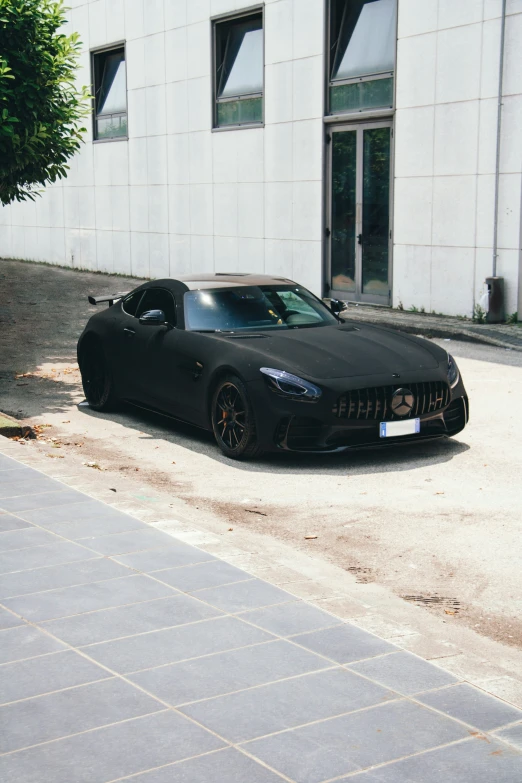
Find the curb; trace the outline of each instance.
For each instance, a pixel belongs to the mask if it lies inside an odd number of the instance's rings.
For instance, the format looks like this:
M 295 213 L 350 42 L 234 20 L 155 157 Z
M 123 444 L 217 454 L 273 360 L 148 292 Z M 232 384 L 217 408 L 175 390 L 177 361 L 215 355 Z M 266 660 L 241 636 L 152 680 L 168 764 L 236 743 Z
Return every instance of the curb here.
M 360 322 L 379 327 L 380 326 L 398 331 L 430 338 L 452 339 L 503 348 L 509 350 L 522 351 L 522 330 L 519 337 L 515 331 L 513 335 L 498 331 L 487 325 L 474 327 L 444 322 L 443 318 L 435 324 L 429 315 L 430 323 L 422 323 L 420 318 L 408 323 L 408 317 L 403 314 L 396 316 L 380 310 L 376 311 L 368 307 L 362 308 L 351 306 L 340 315 L 345 321 Z
M 0 412 L 0 435 L 9 438 L 21 437 L 22 438 L 35 438 L 36 436 L 31 426 L 21 424 L 15 419 Z
M 469 331 L 464 329 L 457 329 L 449 327 L 438 327 L 410 325 L 394 322 L 393 319 L 368 320 L 363 317 L 359 317 L 353 320 L 364 321 L 372 325 L 380 326 L 381 325 L 395 330 L 430 338 L 452 339 L 481 344 L 489 345 L 515 351 L 522 351 L 522 345 L 518 344 L 517 342 L 488 335 Z

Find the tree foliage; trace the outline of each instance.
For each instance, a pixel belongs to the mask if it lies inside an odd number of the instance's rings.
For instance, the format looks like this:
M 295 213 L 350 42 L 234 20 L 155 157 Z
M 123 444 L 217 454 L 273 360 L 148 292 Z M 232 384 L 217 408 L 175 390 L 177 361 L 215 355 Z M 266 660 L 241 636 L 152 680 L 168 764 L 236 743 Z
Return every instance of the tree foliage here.
M 68 167 L 67 162 L 79 149 L 84 131 L 83 122 L 90 109 L 90 96 L 87 86 L 79 90 L 74 83 L 81 44 L 77 33 L 65 35 L 62 28 L 66 21 L 65 12 L 62 0 L 0 0 L 0 202 L 5 205 L 15 200 L 34 199 L 41 187 L 67 175 Z

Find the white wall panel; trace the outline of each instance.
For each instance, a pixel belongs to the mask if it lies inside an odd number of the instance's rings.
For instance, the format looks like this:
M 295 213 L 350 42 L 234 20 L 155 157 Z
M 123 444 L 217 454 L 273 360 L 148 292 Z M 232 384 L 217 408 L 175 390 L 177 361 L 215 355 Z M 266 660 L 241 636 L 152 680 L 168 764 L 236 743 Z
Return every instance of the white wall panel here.
M 149 233 L 144 233 L 132 231 L 130 235 L 131 255 L 131 275 L 138 277 L 145 278 L 150 277 L 150 261 L 149 238 Z
M 257 274 L 264 274 L 264 264 L 265 240 L 258 238 L 243 238 L 239 237 L 238 242 L 238 254 L 241 271 Z
M 432 244 L 437 246 L 473 247 L 475 240 L 476 212 L 476 176 L 471 176 L 434 177 L 433 194 L 433 223 Z
M 422 0 L 421 4 L 419 0 L 399 0 L 398 7 L 398 34 L 400 39 L 430 32 L 437 30 L 438 20 L 438 6 L 439 0 Z
M 210 133 L 204 131 L 189 134 L 190 160 L 190 182 L 195 184 L 202 183 L 212 183 L 212 139 Z
M 265 178 L 267 182 L 291 181 L 293 178 L 293 123 L 284 123 L 280 124 L 267 125 L 265 129 Z
M 78 189 L 79 211 L 79 224 L 81 229 L 95 229 L 95 206 L 94 187 L 79 187 Z
M 190 233 L 190 185 L 169 185 L 168 187 L 169 233 L 176 234 L 186 234 Z
M 290 60 L 293 58 L 293 4 L 292 0 L 279 0 L 279 2 L 273 3 L 265 6 L 265 63 L 270 64 Z
M 420 176 L 429 176 L 433 174 L 433 159 L 435 112 L 435 106 L 424 106 L 424 107 L 404 109 L 397 111 L 395 123 L 395 175 L 399 177 Z
M 265 68 L 265 120 L 267 124 L 285 122 L 291 121 L 293 117 L 293 65 L 292 61 L 286 61 L 273 64 L 267 64 Z
M 309 182 L 294 182 L 293 187 L 293 203 L 292 236 L 294 240 L 321 240 L 321 225 L 322 213 L 321 209 L 322 201 L 322 190 L 320 182 Z
M 112 206 L 112 189 L 107 186 L 103 186 L 94 188 L 95 220 L 95 226 L 97 230 L 111 231 L 113 227 Z
M 323 123 L 321 119 L 297 121 L 293 125 L 293 180 L 311 180 L 320 181 L 322 176 L 322 154 L 323 132 Z
M 293 5 L 293 58 L 295 59 L 317 55 L 322 55 L 324 46 L 324 16 L 323 3 L 317 0 L 294 0 Z
M 146 36 L 161 32 L 165 30 L 164 9 L 164 0 L 141 0 L 143 3 L 143 22 L 144 26 L 143 31 Z
M 424 306 L 427 311 L 431 311 L 431 276 L 432 248 L 428 245 L 407 245 L 395 244 L 393 261 L 394 277 L 395 282 L 393 294 L 395 308 L 401 304 L 406 310 L 414 306 L 419 308 Z
M 436 32 L 399 40 L 397 52 L 397 69 L 396 104 L 398 109 L 428 105 L 433 105 L 435 101 L 436 65 L 437 37 Z
M 475 174 L 477 166 L 479 109 L 479 101 L 466 101 L 435 106 L 435 122 L 434 175 L 448 175 Z
M 323 88 L 322 57 L 317 56 L 294 61 L 293 66 L 293 119 L 296 120 L 323 117 Z
M 394 242 L 400 245 L 431 245 L 432 235 L 433 209 L 433 179 L 429 177 L 409 177 L 396 179 L 394 197 Z
M 146 131 L 147 135 L 164 135 L 167 133 L 166 112 L 166 93 L 164 84 L 160 84 L 155 86 L 146 88 Z
M 237 185 L 238 195 L 238 237 L 260 238 L 264 237 L 264 183 L 242 183 Z
M 187 22 L 187 4 L 192 0 L 166 0 L 164 10 L 165 26 L 166 30 L 185 26 Z
M 166 82 L 177 81 L 187 78 L 187 27 L 181 27 L 170 30 L 165 33 L 165 49 L 166 71 Z
M 264 182 L 264 141 L 265 133 L 263 129 L 252 129 L 244 133 L 241 139 L 241 144 L 237 144 L 237 178 L 238 182 Z
M 188 130 L 193 132 L 211 128 L 211 113 L 210 90 L 211 81 L 209 76 L 205 76 L 200 78 L 191 79 L 187 82 L 188 102 Z
M 167 175 L 168 171 L 167 160 L 167 136 L 159 136 L 147 137 L 147 181 L 149 185 L 167 184 Z
M 211 46 L 210 25 L 209 20 L 195 24 L 191 24 L 187 28 L 187 75 L 189 79 L 205 76 L 210 76 L 211 70 Z M 191 0 L 189 6 L 196 0 Z
M 239 239 L 235 236 L 214 236 L 214 263 L 216 272 L 235 272 L 240 270 L 238 255 L 239 251 Z
M 436 90 L 436 102 L 440 103 L 478 99 L 480 95 L 482 24 L 475 24 L 464 27 L 444 30 L 438 34 L 437 51 Z
M 284 182 L 271 183 L 267 182 L 265 185 L 265 237 L 272 239 L 292 239 L 293 202 L 293 183 L 289 182 Z
M 169 269 L 170 265 L 169 258 L 169 238 L 167 233 L 149 233 L 149 261 L 151 272 L 155 278 L 164 278 L 169 276 Z
M 167 135 L 168 179 L 169 184 L 188 184 L 190 180 L 189 134 Z
M 190 257 L 191 248 L 190 235 L 175 235 L 171 234 L 169 237 L 169 250 L 170 272 L 170 276 L 175 277 L 178 275 L 188 274 L 191 270 L 191 264 Z
M 204 184 L 190 185 L 190 232 L 200 236 L 204 235 L 213 236 L 213 198 L 212 185 Z
M 128 133 L 130 138 L 143 137 L 147 135 L 147 90 L 152 88 L 140 88 L 128 91 Z M 106 147 L 111 145 L 107 144 L 100 144 L 96 145 L 96 150 L 100 147 Z
M 189 127 L 188 122 L 188 84 L 185 80 L 173 83 L 166 84 L 166 112 L 168 133 L 186 133 Z
M 155 233 L 168 233 L 169 229 L 169 214 L 168 185 L 155 185 L 148 187 L 148 193 L 147 198 L 148 202 L 149 224 L 149 231 Z
M 473 282 L 475 250 L 471 248 L 433 247 L 432 252 L 431 275 L 431 309 L 438 313 L 450 314 L 469 315 L 473 308 L 474 286 Z
M 113 186 L 111 189 L 112 215 L 113 225 L 113 230 L 118 231 L 130 231 L 130 195 L 129 197 L 130 188 L 123 186 Z
M 145 86 L 151 86 L 165 82 L 165 33 L 157 33 L 157 34 L 149 36 L 144 39 L 144 58 L 145 62 L 144 75 L 144 82 Z
M 135 186 L 130 189 L 130 228 L 132 232 L 149 232 L 149 220 L 148 197 L 149 191 L 147 186 Z
M 212 273 L 214 270 L 214 259 L 213 236 L 203 236 L 192 234 L 190 240 L 191 264 L 190 271 L 205 273 L 207 272 Z
M 453 0 L 439 0 L 438 24 L 439 29 L 454 28 L 475 23 L 482 21 L 483 15 L 483 0 Z
M 230 184 L 215 184 L 213 187 L 214 209 L 214 235 L 221 237 L 238 237 L 238 186 L 234 183 Z
M 477 178 L 477 202 L 476 233 L 476 244 L 477 248 L 492 248 L 493 244 L 494 220 L 495 186 L 495 177 L 492 173 L 485 175 L 479 175 Z

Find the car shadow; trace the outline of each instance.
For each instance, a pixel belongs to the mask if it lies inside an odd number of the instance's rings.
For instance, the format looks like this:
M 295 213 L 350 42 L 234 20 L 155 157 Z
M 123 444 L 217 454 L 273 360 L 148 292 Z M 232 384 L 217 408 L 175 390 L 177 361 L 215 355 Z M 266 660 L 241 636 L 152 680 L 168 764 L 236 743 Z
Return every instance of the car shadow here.
M 111 413 L 99 413 L 91 410 L 85 402 L 77 407 L 86 416 L 102 417 L 138 431 L 143 439 L 160 439 L 210 458 L 223 465 L 253 473 L 295 474 L 300 473 L 331 475 L 346 475 L 347 471 L 355 476 L 371 473 L 384 473 L 404 471 L 447 462 L 471 449 L 466 443 L 449 438 L 385 446 L 369 447 L 342 452 L 318 454 L 274 453 L 265 454 L 254 461 L 239 461 L 230 459 L 223 455 L 210 432 L 164 415 L 129 405 L 122 406 L 119 411 Z

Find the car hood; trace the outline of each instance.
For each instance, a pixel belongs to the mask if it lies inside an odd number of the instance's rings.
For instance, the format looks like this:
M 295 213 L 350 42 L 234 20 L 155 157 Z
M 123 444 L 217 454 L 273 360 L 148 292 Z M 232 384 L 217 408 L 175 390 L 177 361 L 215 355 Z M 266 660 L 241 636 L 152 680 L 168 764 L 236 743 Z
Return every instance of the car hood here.
M 255 349 L 258 359 L 262 359 L 266 366 L 288 371 L 298 375 L 319 380 L 388 374 L 437 369 L 446 356 L 445 351 L 437 346 L 416 337 L 377 327 L 362 325 L 356 327 L 349 325 L 331 326 L 264 333 L 265 339 L 255 340 Z M 248 340 L 252 349 L 254 340 Z

